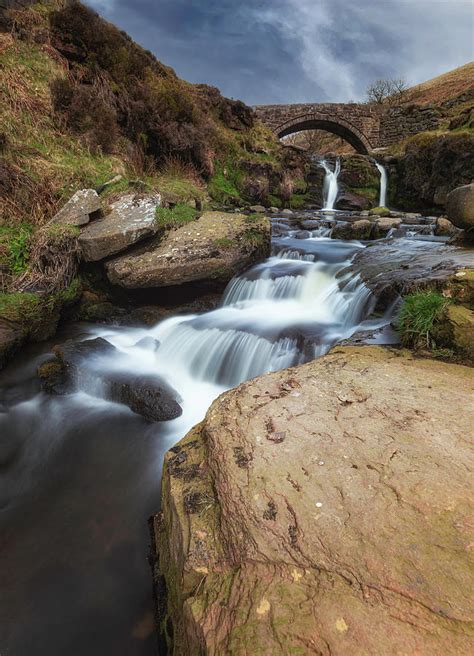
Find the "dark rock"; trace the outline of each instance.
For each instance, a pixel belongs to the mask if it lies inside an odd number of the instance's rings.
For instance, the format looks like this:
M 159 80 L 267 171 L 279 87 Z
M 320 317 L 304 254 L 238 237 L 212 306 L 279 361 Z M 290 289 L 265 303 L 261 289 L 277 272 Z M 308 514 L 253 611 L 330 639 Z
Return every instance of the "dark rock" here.
M 349 191 L 345 191 L 339 196 L 336 204 L 337 208 L 342 210 L 357 211 L 361 211 L 366 210 L 372 207 L 372 202 L 367 198 L 363 196 Z
M 447 197 L 447 215 L 449 220 L 456 226 L 461 229 L 472 232 L 471 237 L 474 238 L 474 183 L 454 189 Z
M 112 401 L 124 404 L 137 414 L 150 421 L 167 421 L 182 415 L 182 409 L 176 400 L 177 394 L 166 382 L 156 376 L 136 374 L 132 372 L 110 371 L 104 370 L 102 358 L 117 355 L 117 349 L 106 340 L 99 338 L 80 342 L 70 341 L 53 349 L 57 359 L 48 362 L 40 367 L 38 374 L 41 378 L 43 391 L 52 394 L 62 394 L 81 389 Z

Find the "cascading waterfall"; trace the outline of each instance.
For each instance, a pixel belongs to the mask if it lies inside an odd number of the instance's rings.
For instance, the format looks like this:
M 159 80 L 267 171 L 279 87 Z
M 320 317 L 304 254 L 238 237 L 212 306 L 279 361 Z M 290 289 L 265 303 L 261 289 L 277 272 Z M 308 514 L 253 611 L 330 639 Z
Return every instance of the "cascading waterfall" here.
M 206 314 L 172 317 L 149 330 L 131 329 L 95 329 L 94 334 L 105 338 L 118 348 L 122 355 L 101 361 L 102 372 L 109 368 L 139 371 L 148 376 L 154 374 L 167 381 L 179 394 L 183 415 L 166 426 L 178 436 L 202 419 L 210 402 L 224 390 L 252 377 L 305 362 L 325 353 L 338 341 L 350 336 L 371 310 L 371 293 L 362 281 L 350 271 L 350 260 L 362 246 L 359 242 L 343 243 L 319 237 L 295 240 L 288 229 L 287 236 L 275 240 L 275 254 L 263 263 L 256 266 L 229 282 L 220 307 Z M 144 349 L 139 343 L 146 335 L 160 344 L 156 351 Z
M 334 171 L 332 171 L 326 160 L 322 159 L 319 164 L 325 171 L 326 173 L 323 185 L 323 189 L 324 205 L 323 210 L 333 210 L 337 199 L 338 191 L 338 179 L 341 169 L 340 159 L 337 157 L 335 164 Z
M 385 167 L 379 163 L 375 161 L 375 165 L 380 173 L 380 184 L 379 207 L 386 207 L 387 180 L 387 173 Z

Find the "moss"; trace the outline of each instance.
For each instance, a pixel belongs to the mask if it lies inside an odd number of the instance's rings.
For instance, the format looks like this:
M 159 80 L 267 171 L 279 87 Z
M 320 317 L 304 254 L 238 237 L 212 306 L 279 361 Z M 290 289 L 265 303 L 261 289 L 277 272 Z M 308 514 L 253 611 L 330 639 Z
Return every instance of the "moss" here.
M 226 238 L 220 238 L 214 240 L 214 244 L 219 248 L 228 249 L 234 247 L 235 243 L 232 239 Z
M 175 229 L 189 222 L 193 221 L 197 218 L 198 212 L 193 208 L 188 205 L 183 204 L 179 204 L 171 208 L 158 207 L 156 211 L 156 221 L 159 227 L 165 229 Z
M 307 199 L 306 195 L 302 194 L 292 194 L 289 201 L 289 207 L 292 209 L 300 209 L 306 205 Z
M 10 294 L 0 294 L 0 317 L 16 323 L 19 323 L 26 326 L 36 321 L 41 309 L 41 299 L 33 293 L 12 293 Z
M 274 195 L 269 195 L 268 199 L 269 201 L 270 206 L 278 208 L 281 208 L 283 204 L 281 199 L 278 197 Z
M 387 217 L 390 215 L 390 211 L 388 208 L 379 206 L 368 211 L 370 216 Z
M 242 238 L 246 242 L 253 247 L 257 247 L 263 245 L 265 242 L 265 238 L 263 234 L 259 230 L 255 228 L 249 228 L 243 233 Z
M 405 297 L 399 315 L 399 330 L 402 343 L 407 346 L 417 346 L 424 345 L 430 347 L 433 345 L 433 330 L 436 323 L 440 321 L 449 303 L 448 299 L 438 292 L 429 290 L 416 292 Z
M 41 379 L 48 379 L 52 377 L 61 373 L 62 371 L 62 366 L 60 362 L 56 359 L 54 360 L 48 361 L 43 364 L 39 367 L 37 371 L 38 375 Z
M 377 183 L 377 186 L 371 187 L 367 186 L 361 187 L 354 186 L 348 187 L 348 191 L 365 197 L 372 201 L 377 201 L 379 197 L 379 188 Z
M 209 194 L 213 200 L 224 205 L 238 205 L 241 201 L 241 196 L 239 188 L 243 180 L 243 174 L 232 161 L 228 161 L 225 165 L 218 163 L 216 167 L 216 172 L 210 179 L 208 183 Z

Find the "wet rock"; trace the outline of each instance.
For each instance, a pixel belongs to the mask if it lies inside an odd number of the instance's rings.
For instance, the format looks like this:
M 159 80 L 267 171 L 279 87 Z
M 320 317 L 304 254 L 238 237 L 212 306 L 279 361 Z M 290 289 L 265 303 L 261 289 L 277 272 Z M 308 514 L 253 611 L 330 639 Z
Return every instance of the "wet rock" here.
M 387 236 L 390 231 L 399 227 L 402 223 L 402 219 L 396 218 L 385 217 L 377 219 L 374 226 L 373 233 L 374 238 L 378 239 Z
M 5 365 L 7 361 L 21 345 L 26 338 L 27 332 L 20 324 L 0 318 L 0 370 Z
M 160 342 L 150 336 L 146 336 L 139 340 L 135 345 L 137 347 L 154 352 L 157 351 L 160 345 Z
M 454 189 L 447 197 L 447 215 L 450 221 L 456 226 L 471 233 L 471 238 L 474 238 L 474 183 Z
M 243 215 L 219 212 L 206 212 L 199 219 L 168 233 L 164 240 L 143 252 L 131 253 L 115 259 L 106 264 L 108 278 L 114 284 L 127 288 L 168 287 L 196 281 L 222 283 L 227 282 L 235 275 L 257 261 L 267 256 L 270 251 L 270 222 L 264 217 L 257 219 Z
M 466 267 L 473 267 L 473 255 L 471 250 L 458 248 L 437 242 L 431 242 L 402 239 L 394 239 L 389 241 L 379 241 L 372 243 L 366 248 L 357 253 L 353 261 L 352 270 L 360 275 L 366 284 L 379 300 L 382 307 L 394 300 L 398 295 L 429 287 L 439 287 L 448 283 L 457 271 Z
M 353 222 L 338 222 L 331 233 L 331 237 L 335 239 L 346 239 L 350 240 L 354 239 L 361 240 L 365 240 L 370 239 L 371 233 L 372 233 L 373 223 L 366 219 L 361 219 Z
M 338 197 L 337 202 L 337 208 L 341 210 L 358 211 L 368 210 L 372 205 L 371 201 L 364 196 L 351 192 L 345 191 Z
M 110 213 L 102 218 L 91 223 L 81 232 L 78 240 L 84 261 L 98 261 L 122 251 L 145 238 L 153 236 L 159 231 L 155 218 L 156 209 L 160 202 L 160 195 L 141 195 L 127 194 L 112 204 Z
M 435 232 L 434 234 L 437 236 L 451 236 L 456 235 L 458 231 L 456 227 L 447 219 L 442 217 L 437 219 L 436 223 Z
M 253 205 L 248 208 L 250 212 L 255 213 L 264 213 L 266 212 L 266 208 L 264 206 L 260 205 Z
M 388 208 L 379 206 L 370 210 L 369 211 L 369 216 L 388 217 L 391 215 L 391 211 Z
M 51 221 L 52 224 L 57 224 L 77 226 L 81 226 L 89 223 L 90 219 L 98 215 L 101 210 L 101 201 L 96 191 L 92 189 L 85 189 L 76 192 L 61 210 L 55 215 Z
M 167 628 L 173 654 L 211 654 L 228 653 L 278 654 L 311 653 L 396 656 L 401 653 L 454 656 L 471 653 L 472 635 L 468 624 L 474 619 L 472 549 L 467 520 L 473 509 L 470 474 L 474 465 L 472 442 L 472 368 L 412 357 L 408 351 L 372 347 L 340 348 L 310 364 L 254 379 L 221 396 L 209 409 L 206 419 L 167 455 L 163 477 L 163 512 L 153 520 L 159 557 L 154 575 L 168 591 L 167 608 L 162 602 L 158 625 Z
M 182 410 L 176 399 L 178 393 L 159 377 L 115 370 L 110 365 L 119 354 L 116 348 L 102 337 L 80 342 L 70 341 L 53 349 L 57 359 L 48 362 L 39 368 L 38 373 L 42 383 L 42 389 L 47 393 L 59 395 L 72 392 L 80 389 L 93 395 L 123 404 L 149 421 L 167 421 L 182 415 Z

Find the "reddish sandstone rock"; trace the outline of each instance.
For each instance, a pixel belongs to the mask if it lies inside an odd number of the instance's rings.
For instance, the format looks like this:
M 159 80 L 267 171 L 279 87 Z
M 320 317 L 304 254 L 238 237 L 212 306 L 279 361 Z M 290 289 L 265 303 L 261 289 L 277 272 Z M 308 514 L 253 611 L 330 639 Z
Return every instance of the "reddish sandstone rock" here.
M 166 582 L 168 604 L 160 616 L 161 627 L 173 625 L 173 654 L 250 655 L 322 654 L 335 656 L 466 655 L 473 653 L 474 586 L 471 479 L 474 464 L 472 442 L 474 376 L 471 368 L 412 357 L 409 352 L 370 347 L 339 348 L 315 362 L 253 380 L 221 396 L 210 408 L 205 421 L 168 453 L 163 479 L 163 514 L 154 518 L 159 557 L 156 582 Z

